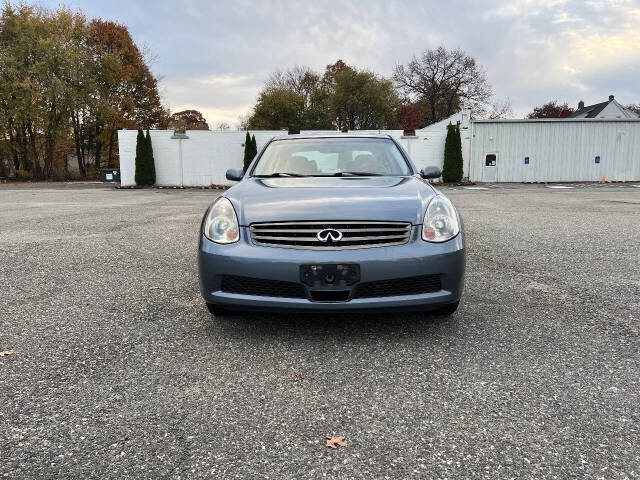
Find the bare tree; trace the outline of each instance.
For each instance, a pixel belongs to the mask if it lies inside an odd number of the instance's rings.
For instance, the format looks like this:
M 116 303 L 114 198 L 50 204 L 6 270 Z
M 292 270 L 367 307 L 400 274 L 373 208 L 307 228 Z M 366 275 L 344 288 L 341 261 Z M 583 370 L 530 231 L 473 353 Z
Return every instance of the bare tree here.
M 629 110 L 634 113 L 640 117 L 640 104 L 630 104 L 625 107 L 628 111 Z
M 490 104 L 489 108 L 481 109 L 474 112 L 472 110 L 472 118 L 495 120 L 498 119 L 509 119 L 514 117 L 513 111 L 510 99 L 507 98 L 503 100 L 495 100 Z
M 463 105 L 473 109 L 486 108 L 492 95 L 492 89 L 487 80 L 485 70 L 476 63 L 475 59 L 460 49 L 449 50 L 442 46 L 436 49 L 424 51 L 420 57 L 415 57 L 406 65 L 395 65 L 393 79 L 397 88 L 403 93 L 418 103 L 423 105 L 425 116 L 428 124 L 444 119 L 458 111 Z
M 221 121 L 223 122 L 219 122 L 216 127 L 219 130 L 227 130 L 231 127 L 230 126 L 227 122 Z
M 251 113 L 247 112 L 239 115 L 238 118 L 237 128 L 235 129 L 242 131 L 242 130 L 246 130 L 248 129 L 249 121 L 251 117 Z
M 320 76 L 309 67 L 297 65 L 288 70 L 277 70 L 272 73 L 265 84 L 263 91 L 284 90 L 293 92 L 301 96 L 304 100 L 306 105 L 308 105 L 310 97 L 320 81 Z

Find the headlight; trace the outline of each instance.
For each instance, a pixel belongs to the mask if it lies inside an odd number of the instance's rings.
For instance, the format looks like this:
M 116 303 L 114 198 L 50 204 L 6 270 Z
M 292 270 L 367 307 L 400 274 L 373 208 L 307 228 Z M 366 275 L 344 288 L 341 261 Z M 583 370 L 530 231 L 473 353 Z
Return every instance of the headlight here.
M 444 242 L 456 236 L 459 232 L 459 224 L 457 215 L 453 205 L 446 197 L 436 196 L 431 201 L 426 211 L 423 222 L 422 235 L 423 240 L 430 242 Z
M 207 215 L 204 226 L 204 233 L 207 238 L 216 243 L 227 244 L 238 241 L 239 237 L 239 228 L 237 218 L 233 207 L 230 201 L 224 197 L 220 197 L 211 207 Z

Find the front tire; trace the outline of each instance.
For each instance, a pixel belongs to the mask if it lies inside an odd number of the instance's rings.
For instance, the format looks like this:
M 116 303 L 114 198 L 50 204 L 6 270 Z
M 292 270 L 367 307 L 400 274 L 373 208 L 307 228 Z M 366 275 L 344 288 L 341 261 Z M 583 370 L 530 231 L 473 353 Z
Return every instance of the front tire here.
M 445 305 L 433 311 L 433 315 L 440 317 L 446 317 L 450 316 L 456 311 L 458 307 L 460 302 L 456 300 L 456 302 L 448 304 Z
M 225 314 L 229 312 L 228 311 L 224 309 L 224 308 L 217 304 L 206 302 L 207 309 L 208 309 L 210 313 L 214 316 L 220 316 Z

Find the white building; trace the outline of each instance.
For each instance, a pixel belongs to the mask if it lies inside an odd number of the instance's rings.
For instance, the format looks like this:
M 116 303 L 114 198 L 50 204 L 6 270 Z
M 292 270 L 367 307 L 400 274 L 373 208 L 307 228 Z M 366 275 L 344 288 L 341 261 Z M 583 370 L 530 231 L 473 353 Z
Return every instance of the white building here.
M 610 119 L 634 119 L 638 118 L 638 115 L 626 108 L 614 99 L 614 95 L 610 95 L 608 101 L 592 105 L 586 106 L 582 100 L 578 103 L 578 109 L 569 118 L 587 118 Z
M 569 119 L 512 120 L 481 120 L 472 122 L 468 171 L 470 180 L 480 182 L 539 182 L 600 181 L 603 177 L 608 181 L 640 181 L 640 119 Z
M 460 123 L 463 159 L 463 177 L 476 182 L 544 182 L 599 181 L 604 177 L 606 181 L 640 181 L 640 119 L 622 119 L 578 118 L 530 120 L 470 120 L 470 111 L 464 110 L 445 120 L 416 131 L 414 136 L 404 136 L 401 130 L 377 130 L 358 133 L 388 133 L 408 151 L 418 170 L 428 166 L 443 167 L 444 149 L 448 123 Z M 231 185 L 224 175 L 229 168 L 242 168 L 243 162 L 245 131 L 188 131 L 185 139 L 176 138 L 170 130 L 151 132 L 156 168 L 156 184 L 167 186 L 192 186 Z M 122 130 L 118 132 L 122 186 L 135 186 L 135 150 L 137 130 Z M 273 136 L 282 135 L 283 131 L 253 131 L 260 150 Z M 335 133 L 318 131 L 301 133 Z

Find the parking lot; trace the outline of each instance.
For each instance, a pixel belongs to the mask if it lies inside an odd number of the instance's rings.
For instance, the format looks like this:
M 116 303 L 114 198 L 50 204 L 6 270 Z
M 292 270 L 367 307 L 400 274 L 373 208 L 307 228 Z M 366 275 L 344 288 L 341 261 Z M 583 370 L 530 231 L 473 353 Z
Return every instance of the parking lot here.
M 640 187 L 631 184 L 587 185 L 553 188 L 541 184 L 446 188 L 464 216 L 468 243 L 466 292 L 457 314 L 445 320 L 418 313 L 337 315 L 249 314 L 212 318 L 201 301 L 196 266 L 198 226 L 205 209 L 219 190 L 119 190 L 103 185 L 53 185 L 0 185 L 0 351 L 14 351 L 0 358 L 0 474 L 8 478 L 590 478 L 623 479 L 640 477 Z M 347 446 L 333 450 L 325 446 L 326 435 L 344 435 Z

